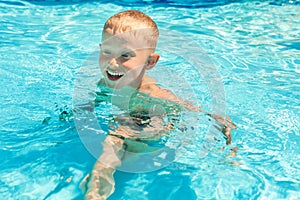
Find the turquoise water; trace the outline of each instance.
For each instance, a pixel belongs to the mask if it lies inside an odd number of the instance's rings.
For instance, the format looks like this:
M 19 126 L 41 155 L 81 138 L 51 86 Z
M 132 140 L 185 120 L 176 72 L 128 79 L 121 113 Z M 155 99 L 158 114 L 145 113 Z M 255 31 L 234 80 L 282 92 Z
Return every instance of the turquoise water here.
M 227 113 L 239 128 L 233 132 L 233 144 L 222 152 L 211 151 L 205 157 L 198 155 L 208 124 L 203 116 L 198 123 L 186 116 L 186 123 L 198 127 L 191 143 L 187 145 L 182 156 L 165 168 L 148 173 L 126 173 L 119 170 L 116 174 L 116 190 L 110 199 L 300 199 L 300 122 L 299 118 L 300 92 L 300 13 L 299 1 L 205 1 L 195 4 L 191 1 L 187 3 L 150 1 L 139 2 L 117 3 L 91 1 L 87 2 L 75 2 L 11 1 L 0 1 L 0 32 L 1 84 L 0 153 L 0 199 L 82 199 L 83 195 L 79 187 L 81 180 L 92 169 L 95 159 L 87 150 L 80 140 L 73 119 L 60 120 L 60 113 L 71 110 L 74 85 L 82 65 L 93 52 L 97 51 L 102 27 L 106 19 L 115 13 L 127 9 L 139 9 L 152 17 L 161 28 L 178 32 L 185 37 L 197 42 L 208 55 L 220 74 L 225 92 Z M 165 85 L 170 85 L 161 67 L 165 66 L 179 74 L 195 91 L 195 98 L 205 109 L 210 110 L 211 96 L 205 82 L 201 77 L 195 76 L 193 69 L 186 61 L 187 55 L 176 55 L 163 51 L 163 40 L 157 51 L 163 55 L 157 70 L 151 73 Z M 237 156 L 233 158 L 227 158 L 230 148 L 235 146 L 239 148 Z M 173 85 L 173 90 L 184 97 L 189 98 L 179 86 Z

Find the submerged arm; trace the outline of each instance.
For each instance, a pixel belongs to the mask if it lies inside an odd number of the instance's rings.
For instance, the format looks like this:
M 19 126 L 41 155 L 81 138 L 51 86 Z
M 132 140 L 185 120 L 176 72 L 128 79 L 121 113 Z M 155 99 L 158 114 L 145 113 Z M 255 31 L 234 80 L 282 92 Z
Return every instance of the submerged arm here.
M 124 140 L 112 135 L 108 135 L 105 140 L 103 144 L 103 151 L 101 155 L 95 164 L 91 174 L 88 179 L 87 187 L 87 191 L 85 195 L 85 199 L 92 200 L 92 199 L 103 200 L 108 198 L 114 191 L 114 187 L 115 183 L 113 175 L 115 171 L 116 167 L 121 166 L 121 160 L 124 154 L 125 145 L 124 144 Z
M 147 87 L 147 89 L 151 92 L 147 92 L 150 96 L 163 99 L 176 103 L 184 108 L 193 112 L 201 112 L 215 120 L 217 122 L 216 127 L 216 128 L 224 134 L 226 140 L 226 144 L 230 146 L 232 138 L 231 135 L 231 130 L 237 128 L 237 126 L 232 122 L 228 116 L 224 116 L 216 114 L 212 114 L 205 111 L 200 108 L 201 107 L 194 106 L 192 102 L 186 101 L 177 96 L 173 93 L 170 90 L 161 88 L 156 85 L 152 85 Z

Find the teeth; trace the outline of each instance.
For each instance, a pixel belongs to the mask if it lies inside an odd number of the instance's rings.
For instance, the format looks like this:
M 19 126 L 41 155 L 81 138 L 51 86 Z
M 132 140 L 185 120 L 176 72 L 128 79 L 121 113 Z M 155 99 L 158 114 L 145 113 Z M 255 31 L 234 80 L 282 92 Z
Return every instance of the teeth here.
M 125 73 L 116 72 L 112 72 L 114 71 L 107 70 L 107 71 L 110 75 L 117 76 L 123 76 L 124 74 Z

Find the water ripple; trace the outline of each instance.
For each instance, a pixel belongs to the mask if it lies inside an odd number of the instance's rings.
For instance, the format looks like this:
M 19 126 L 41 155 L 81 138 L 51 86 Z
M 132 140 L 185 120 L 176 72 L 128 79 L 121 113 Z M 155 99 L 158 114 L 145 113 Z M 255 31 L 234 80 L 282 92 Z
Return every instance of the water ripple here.
M 192 40 L 196 41 L 211 58 L 223 79 L 226 94 L 228 114 L 239 127 L 233 131 L 233 144 L 222 152 L 210 152 L 207 157 L 201 159 L 199 152 L 203 139 L 203 133 L 209 124 L 205 120 L 197 121 L 200 130 L 194 131 L 193 143 L 186 146 L 184 155 L 175 163 L 160 171 L 147 174 L 128 174 L 116 172 L 117 189 L 112 199 L 127 198 L 138 195 L 150 199 L 156 199 L 160 194 L 164 199 L 180 197 L 184 194 L 190 199 L 203 198 L 220 199 L 229 198 L 252 199 L 261 198 L 284 199 L 299 199 L 300 149 L 299 77 L 300 69 L 299 34 L 300 9 L 298 1 L 210 1 L 200 1 L 193 5 L 189 2 L 181 3 L 181 7 L 177 1 L 151 1 L 151 3 L 131 1 L 125 6 L 120 2 L 112 3 L 105 1 L 70 2 L 62 1 L 0 1 L 0 56 L 1 60 L 0 77 L 2 81 L 1 93 L 0 144 L 1 171 L 0 176 L 0 198 L 6 199 L 47 197 L 55 199 L 69 198 L 83 198 L 78 185 L 84 175 L 90 171 L 95 161 L 80 142 L 73 123 L 59 121 L 59 113 L 71 105 L 73 86 L 78 70 L 89 54 L 99 47 L 101 29 L 106 19 L 113 13 L 127 9 L 140 9 L 153 17 L 160 27 L 176 30 Z M 210 94 L 207 88 L 199 78 L 190 74 L 196 74 L 181 56 L 162 53 L 161 67 L 167 66 L 178 72 L 197 92 L 196 98 L 201 100 L 202 106 L 209 109 Z M 239 148 L 237 158 L 225 158 L 235 145 Z M 154 76 L 162 77 L 158 72 L 153 72 Z M 41 124 L 45 118 L 49 119 L 46 124 Z M 174 90 L 180 93 L 185 87 Z M 184 121 L 189 122 L 188 116 Z M 200 5 L 205 2 L 206 6 Z

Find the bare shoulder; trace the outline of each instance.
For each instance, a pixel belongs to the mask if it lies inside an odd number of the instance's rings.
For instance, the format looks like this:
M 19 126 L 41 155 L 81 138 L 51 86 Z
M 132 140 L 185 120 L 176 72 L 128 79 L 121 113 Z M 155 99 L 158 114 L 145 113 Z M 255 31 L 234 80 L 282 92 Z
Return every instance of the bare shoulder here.
M 168 101 L 173 102 L 180 105 L 185 108 L 191 111 L 197 112 L 201 112 L 200 107 L 192 105 L 194 103 L 184 100 L 172 92 L 171 90 L 158 86 L 156 81 L 154 78 L 147 76 L 143 83 L 139 89 L 139 91 L 144 93 L 154 98 L 156 98 L 163 99 Z
M 141 92 L 145 93 L 150 96 L 155 98 L 159 98 L 167 100 L 173 101 L 178 98 L 175 94 L 172 93 L 169 89 L 161 88 L 161 87 L 157 85 L 157 81 L 153 78 L 149 76 L 146 75 L 143 80 L 143 82 L 140 88 L 139 89 Z
M 152 84 L 156 85 L 157 83 L 157 82 L 153 77 L 146 75 L 144 75 L 142 82 L 142 88 L 143 86 L 154 85 Z

